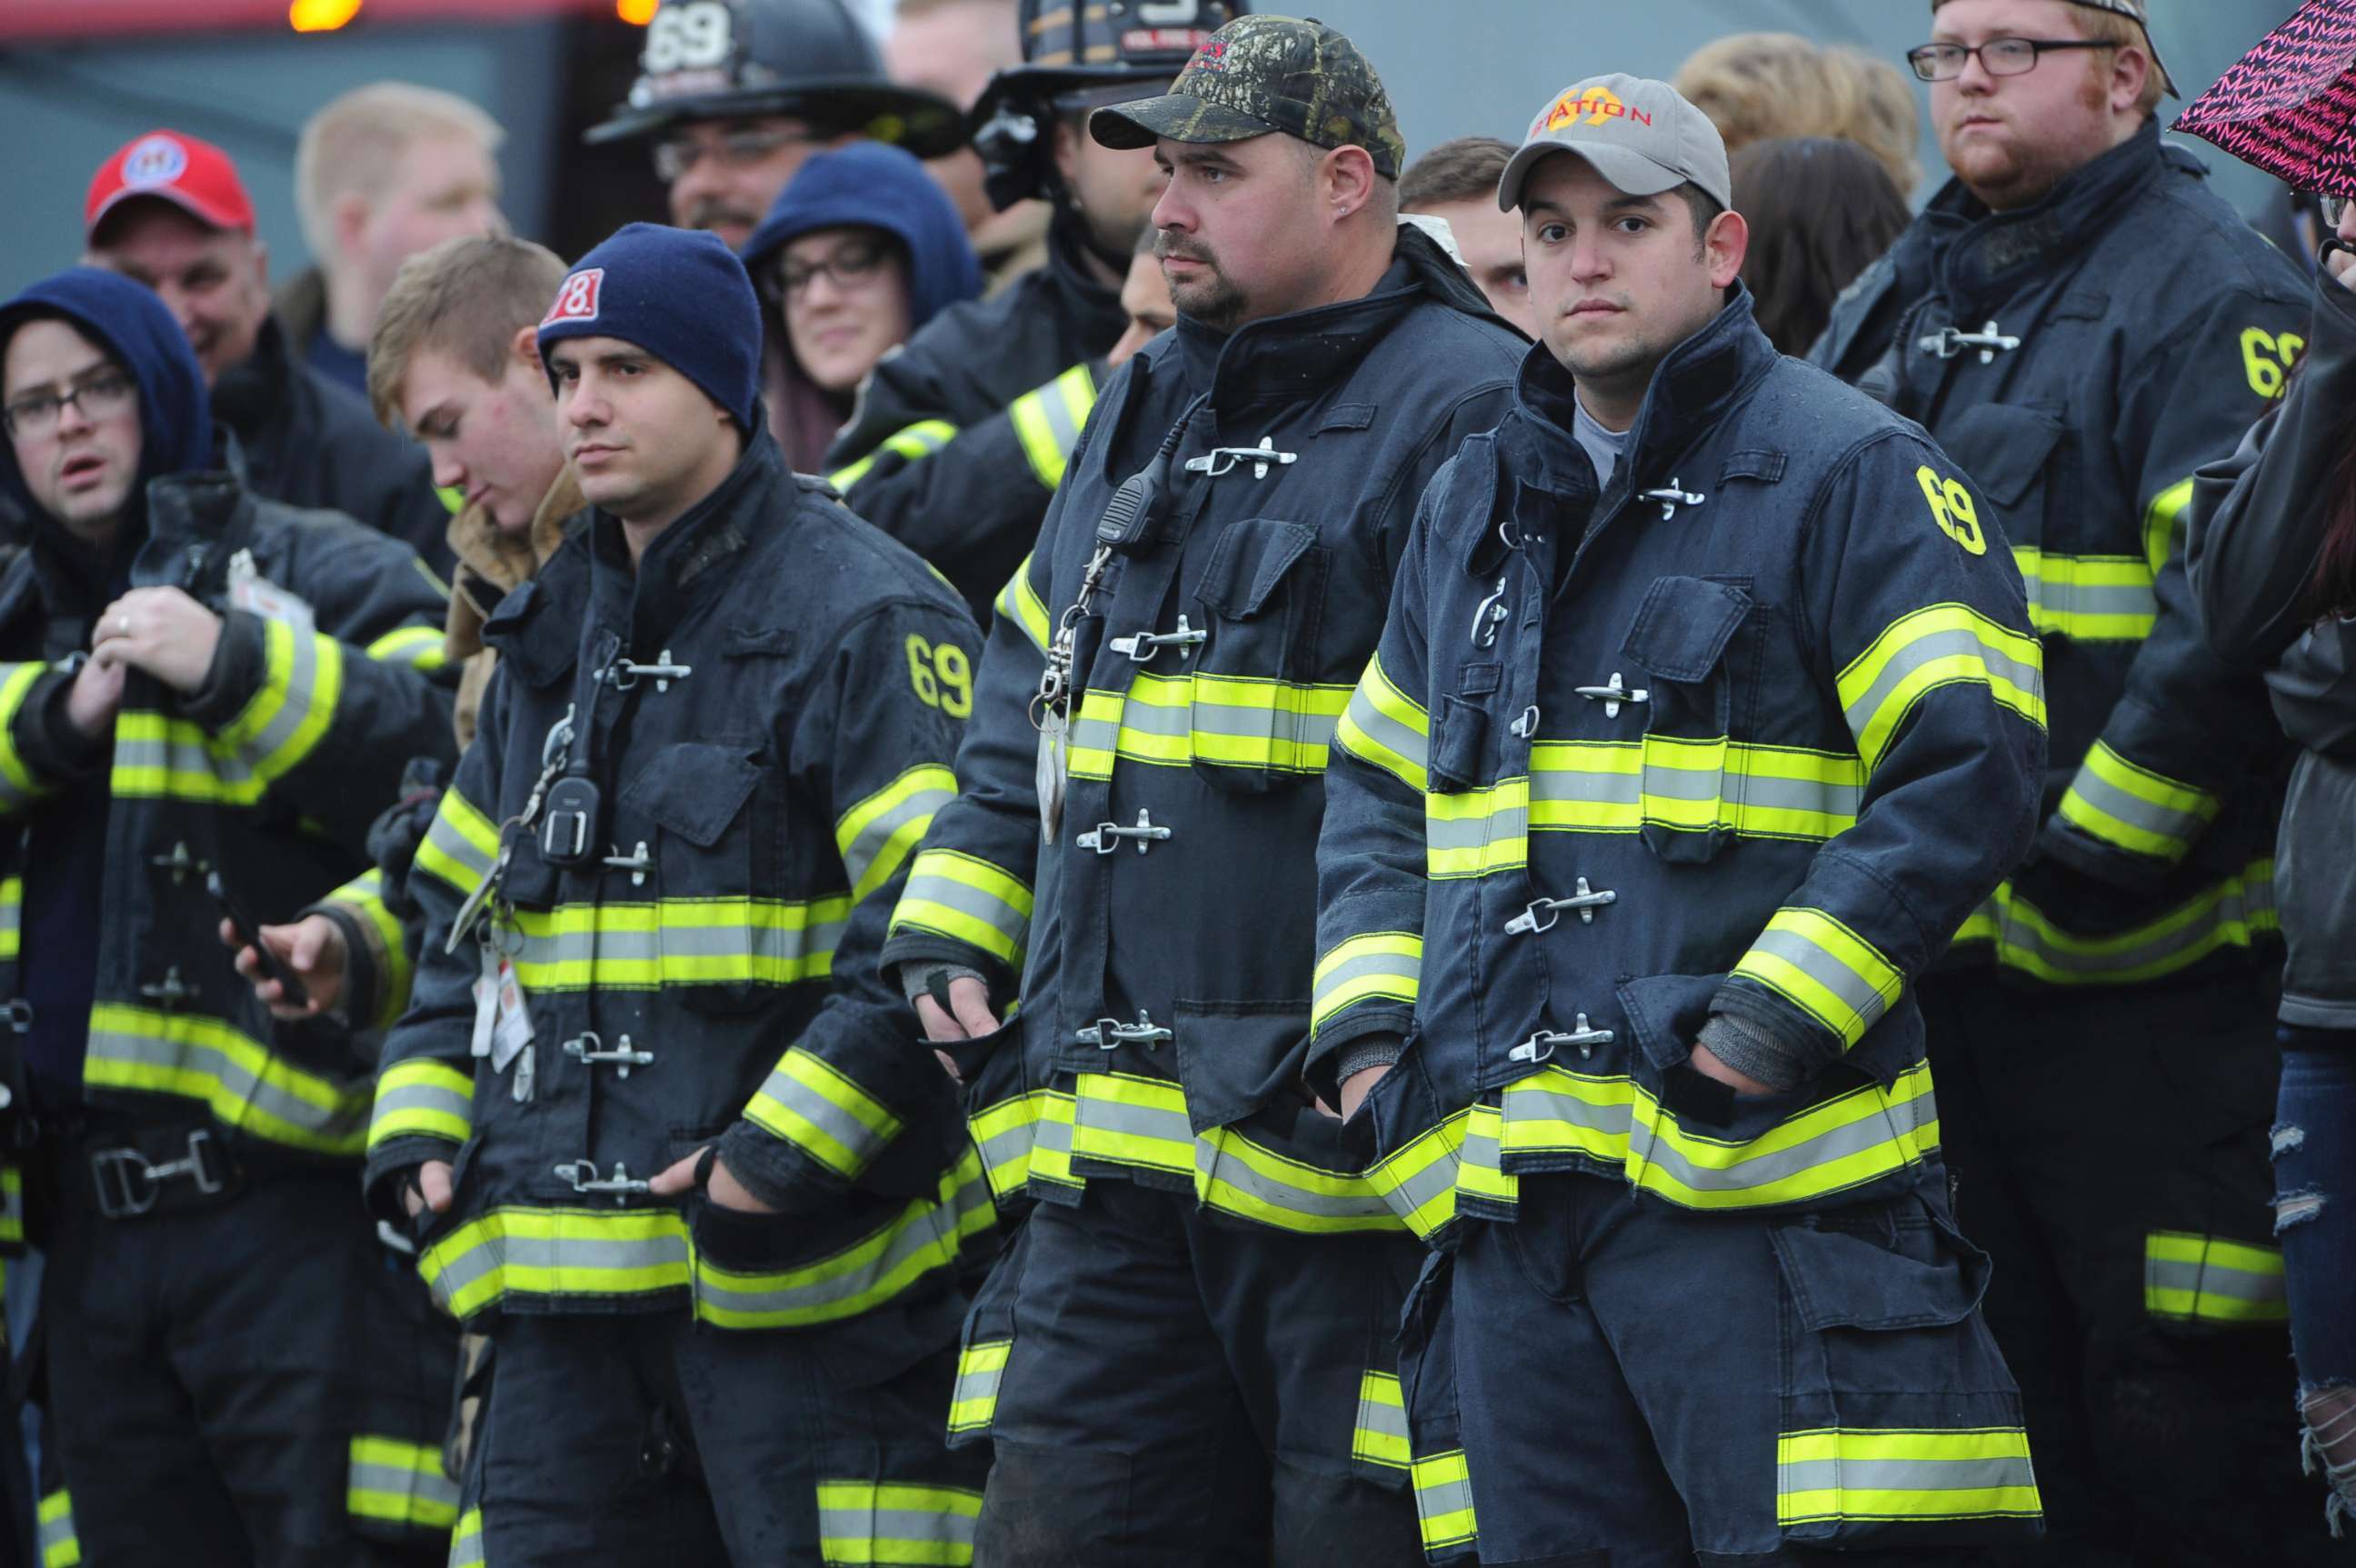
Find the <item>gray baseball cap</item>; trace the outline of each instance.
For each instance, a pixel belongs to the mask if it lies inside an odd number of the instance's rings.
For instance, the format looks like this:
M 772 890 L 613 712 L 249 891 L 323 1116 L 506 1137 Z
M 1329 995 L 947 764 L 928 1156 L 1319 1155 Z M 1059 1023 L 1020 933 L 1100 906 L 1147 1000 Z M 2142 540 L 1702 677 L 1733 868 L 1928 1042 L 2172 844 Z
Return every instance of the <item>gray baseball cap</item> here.
M 1630 196 L 1655 196 L 1690 181 L 1725 207 L 1731 207 L 1731 182 L 1728 156 L 1720 133 L 1708 116 L 1665 82 L 1615 73 L 1586 79 L 1554 96 L 1531 122 L 1524 143 L 1509 162 L 1500 180 L 1497 203 L 1507 212 L 1518 208 L 1528 174 L 1542 159 L 1566 150 L 1582 156 L 1613 187 Z

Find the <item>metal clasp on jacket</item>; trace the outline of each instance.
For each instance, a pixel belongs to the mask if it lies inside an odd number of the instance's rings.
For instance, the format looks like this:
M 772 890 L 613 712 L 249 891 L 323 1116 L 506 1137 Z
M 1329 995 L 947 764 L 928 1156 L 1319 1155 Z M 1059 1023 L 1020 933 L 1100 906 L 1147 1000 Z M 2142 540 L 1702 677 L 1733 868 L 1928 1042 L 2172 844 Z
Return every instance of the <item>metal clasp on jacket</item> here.
M 1176 648 L 1183 658 L 1191 658 L 1192 650 L 1206 640 L 1207 631 L 1192 628 L 1185 615 L 1179 615 L 1176 632 L 1167 634 L 1139 633 L 1109 639 L 1111 651 L 1124 656 L 1140 664 L 1151 663 L 1163 647 Z
M 1616 903 L 1616 890 L 1592 890 L 1586 877 L 1577 878 L 1575 896 L 1565 898 L 1540 898 L 1528 904 L 1523 913 L 1508 920 L 1504 929 L 1507 935 L 1545 933 L 1558 924 L 1564 910 L 1577 910 L 1582 924 L 1592 924 L 1595 909 Z
M 1617 719 L 1623 703 L 1649 703 L 1649 691 L 1644 689 L 1629 689 L 1623 685 L 1622 672 L 1614 671 L 1611 676 L 1608 684 L 1601 686 L 1585 686 L 1575 688 L 1575 693 L 1586 699 L 1602 702 L 1607 718 Z
M 1499 628 L 1512 614 L 1504 602 L 1507 590 L 1508 576 L 1501 575 L 1493 591 L 1476 606 L 1470 635 L 1473 645 L 1485 649 L 1494 646 Z
M 1982 365 L 1992 363 L 1997 351 L 2009 352 L 2019 349 L 2023 340 L 2019 337 L 2003 334 L 1997 320 L 1991 319 L 1978 332 L 1965 332 L 1951 325 L 1918 339 L 1919 349 L 1944 360 L 1950 360 L 1969 349 L 1977 349 Z
M 1141 808 L 1136 825 L 1128 828 L 1112 822 L 1101 822 L 1094 830 L 1076 835 L 1076 847 L 1091 850 L 1101 855 L 1112 854 L 1123 840 L 1136 840 L 1136 848 L 1141 854 L 1147 853 L 1151 843 L 1169 841 L 1174 835 L 1172 828 L 1151 824 L 1149 811 Z
M 1682 489 L 1681 478 L 1673 478 L 1668 486 L 1640 492 L 1638 499 L 1660 504 L 1663 509 L 1663 521 L 1673 521 L 1679 506 L 1697 507 L 1705 503 L 1707 498 L 1705 494 L 1686 492 Z
M 667 693 L 670 681 L 686 679 L 692 674 L 692 667 L 673 662 L 671 650 L 667 648 L 661 651 L 657 663 L 641 664 L 624 659 L 616 659 L 605 672 L 605 682 L 616 691 L 630 691 L 641 679 L 653 679 L 659 693 Z
M 186 1157 L 158 1164 L 149 1161 L 136 1147 L 93 1151 L 91 1162 L 99 1208 L 105 1218 L 116 1219 L 144 1215 L 155 1208 L 164 1183 L 180 1179 L 192 1180 L 199 1193 L 211 1197 L 225 1190 L 230 1173 L 209 1128 L 198 1128 L 187 1133 Z
M 554 1174 L 570 1184 L 576 1193 L 587 1195 L 611 1195 L 619 1208 L 627 1196 L 644 1194 L 650 1192 L 650 1180 L 628 1177 L 626 1163 L 616 1161 L 610 1176 L 599 1177 L 595 1162 L 586 1159 L 555 1165 Z
M 168 1011 L 200 994 L 196 988 L 186 983 L 177 966 L 171 965 L 161 982 L 142 984 L 139 989 L 142 995 L 159 1004 Z
M 1076 1031 L 1076 1037 L 1081 1043 L 1097 1046 L 1100 1049 L 1109 1051 L 1124 1044 L 1141 1045 L 1150 1050 L 1173 1038 L 1171 1029 L 1153 1025 L 1147 1011 L 1141 1008 L 1136 1025 L 1126 1025 L 1108 1017 Z
M 1257 447 L 1219 446 L 1185 462 L 1184 472 L 1204 474 L 1215 478 L 1231 472 L 1242 462 L 1252 462 L 1254 479 L 1266 479 L 1271 463 L 1280 467 L 1290 466 L 1297 461 L 1297 454 L 1274 450 L 1271 435 L 1265 435 Z
M 175 843 L 169 854 L 150 856 L 150 864 L 153 868 L 169 873 L 176 886 L 184 884 L 191 875 L 201 876 L 212 870 L 211 863 L 191 856 L 185 841 Z
M 1612 1031 L 1591 1028 L 1584 1012 L 1576 1015 L 1574 1029 L 1569 1032 L 1538 1031 L 1524 1043 L 1508 1051 L 1509 1060 L 1536 1064 L 1547 1060 L 1560 1045 L 1576 1045 L 1582 1058 L 1591 1058 L 1594 1046 L 1611 1044 L 1616 1037 Z
M 633 1067 L 651 1065 L 656 1059 L 653 1053 L 635 1048 L 627 1033 L 618 1036 L 616 1047 L 606 1049 L 598 1032 L 587 1031 L 580 1036 L 562 1043 L 560 1048 L 564 1055 L 589 1066 L 604 1064 L 616 1066 L 617 1078 L 627 1079 Z
M 637 841 L 633 854 L 626 855 L 617 854 L 603 857 L 603 864 L 609 869 L 629 871 L 634 886 L 643 886 L 648 875 L 656 864 L 645 841 Z

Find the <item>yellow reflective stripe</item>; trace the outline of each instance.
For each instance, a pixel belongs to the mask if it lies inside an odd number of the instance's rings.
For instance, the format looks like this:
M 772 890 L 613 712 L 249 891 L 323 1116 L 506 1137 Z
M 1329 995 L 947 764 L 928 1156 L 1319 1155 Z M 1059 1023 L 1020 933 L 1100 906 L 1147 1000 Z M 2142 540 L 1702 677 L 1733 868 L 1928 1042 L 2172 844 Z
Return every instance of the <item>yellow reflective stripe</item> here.
M 895 876 L 927 832 L 937 811 L 957 795 L 957 779 L 949 768 L 929 764 L 913 767 L 878 792 L 851 808 L 836 824 L 835 837 L 851 887 L 851 899 L 855 905 Z
M 2241 874 L 2221 879 L 2149 923 L 2108 935 L 2086 936 L 2068 931 L 2004 883 L 1988 904 L 1972 916 L 1955 938 L 1955 942 L 1992 941 L 1997 962 L 2050 983 L 2066 985 L 2140 983 L 2187 969 L 2222 948 L 2247 948 L 2281 929 L 2273 887 L 2274 862 L 2269 858 L 2255 861 Z
M 412 868 L 431 875 L 470 897 L 494 868 L 499 853 L 499 832 L 493 822 L 453 787 L 444 791 L 434 817 L 414 855 Z
M 441 629 L 423 626 L 400 628 L 370 642 L 364 651 L 369 659 L 381 662 L 406 664 L 426 673 L 446 667 L 446 637 Z
M 11 875 L 0 881 L 0 962 L 14 962 L 20 957 L 23 887 L 21 876 Z
M 1465 1451 L 1459 1449 L 1413 1459 L 1410 1472 L 1422 1543 L 1427 1552 L 1472 1543 L 1478 1535 Z
M 25 1240 L 23 1176 L 21 1167 L 13 1164 L 0 1166 L 0 1241 L 20 1243 Z
M 994 1418 L 995 1406 L 1012 1343 L 1010 1338 L 969 1344 L 960 1350 L 947 1430 L 953 1434 L 988 1430 Z
M 1303 773 L 1323 772 L 1341 715 L 1351 701 L 1352 688 L 1192 672 L 1174 678 L 1139 673 L 1126 695 L 1091 688 L 1084 694 L 1070 733 L 1069 765 L 1073 777 L 1109 779 L 1117 757 L 1152 765 L 1183 767 L 1195 762 Z
M 849 1480 L 820 1480 L 817 1487 L 820 1555 L 828 1568 L 878 1568 L 882 1565 L 947 1565 L 960 1568 L 971 1563 L 983 1495 L 965 1488 Z
M 809 900 L 712 897 L 593 905 L 560 905 L 551 910 L 512 909 L 506 917 L 520 940 L 511 953 L 516 977 L 528 992 L 725 984 L 787 986 L 826 979 L 851 908 L 847 895 Z
M 37 779 L 14 744 L 14 723 L 31 684 L 49 667 L 41 662 L 0 665 L 0 811 L 21 810 L 48 793 L 50 787 Z
M 2042 1509 L 2023 1428 L 1922 1430 L 1847 1428 L 1786 1433 L 1778 1438 L 1778 1522 L 1783 1526 L 1830 1520 L 1944 1520 L 2000 1518 L 2034 1519 Z
M 890 1108 L 826 1060 L 798 1046 L 790 1048 L 747 1105 L 746 1118 L 847 1180 L 856 1179 L 902 1129 L 902 1122 Z
M 1526 864 L 1530 780 L 1519 776 L 1460 794 L 1426 794 L 1427 875 L 1432 879 L 1475 877 Z
M 1778 911 L 1731 972 L 1774 992 L 1840 1038 L 1845 1048 L 1855 1047 L 1903 992 L 1904 974 L 1866 939 L 1831 915 L 1811 908 L 1788 907 Z
M 432 1530 L 450 1530 L 458 1520 L 458 1487 L 443 1473 L 441 1449 L 378 1435 L 356 1435 L 350 1440 L 347 1508 L 352 1517 Z
M 894 935 L 905 928 L 928 931 L 969 944 L 1019 971 L 1033 904 L 1031 887 L 991 863 L 953 850 L 927 849 L 918 854 L 890 923 Z
M 2157 578 L 2176 549 L 2184 512 L 2194 492 L 2194 480 L 2189 477 L 2157 492 L 2147 511 L 2144 528 L 2145 558 L 2152 575 Z
M 1073 1156 L 1167 1172 L 1193 1174 L 1194 1167 L 1194 1136 L 1182 1088 L 1175 1081 L 1118 1073 L 1081 1073 L 1076 1083 L 1076 1105 L 1070 1148 Z
M 329 728 L 341 697 L 344 650 L 335 639 L 314 631 L 301 630 L 282 620 L 264 621 L 265 671 L 262 683 L 244 709 L 218 733 L 220 744 L 241 757 L 258 782 L 265 786 L 291 770 L 307 757 Z
M 1429 716 L 1427 711 L 1390 680 L 1376 654 L 1369 663 L 1349 700 L 1336 731 L 1335 743 L 1358 759 L 1387 771 L 1419 794 L 1429 789 Z
M 684 1218 L 673 1209 L 656 1210 L 498 1208 L 466 1222 L 429 1246 L 419 1261 L 419 1273 L 444 1308 L 460 1318 L 470 1317 L 511 1294 L 547 1300 L 623 1297 L 684 1289 L 690 1285 L 693 1255 Z
M 1365 1174 L 1369 1185 L 1416 1237 L 1427 1241 L 1454 1219 L 1462 1151 L 1471 1113 L 1461 1109 L 1371 1165 Z
M 1015 399 L 1008 409 L 1015 433 L 1035 476 L 1051 491 L 1058 488 L 1096 399 L 1095 384 L 1085 363 L 1070 368 L 1050 382 Z
M 1693 1209 L 1735 1209 L 1818 1200 L 1919 1165 L 1938 1147 L 1937 1114 L 1927 1062 L 1903 1070 L 1889 1090 L 1869 1082 L 1803 1108 L 1755 1138 L 1735 1142 L 1690 1133 L 1648 1090 L 1624 1075 L 1586 1075 L 1551 1065 L 1505 1088 L 1492 1112 L 1501 1125 L 1494 1144 L 1484 1145 L 1469 1127 L 1459 1180 L 1460 1195 L 1510 1203 L 1515 1190 L 1495 1186 L 1506 1156 L 1574 1154 L 1620 1172 L 1631 1184 Z
M 1050 1090 L 1030 1090 L 975 1112 L 968 1120 L 969 1133 L 981 1157 L 985 1174 L 994 1196 L 1003 1202 L 1022 1192 L 1032 1176 L 1041 1124 L 1052 1119 L 1067 1129 L 1071 1122 L 1071 1095 Z M 1068 1181 L 1067 1168 L 1062 1175 Z
M 2242 1243 L 2202 1234 L 2165 1230 L 2149 1232 L 2147 1238 L 2145 1294 L 2147 1314 L 2159 1318 L 2232 1324 L 2281 1324 L 2288 1321 L 2283 1253 L 2276 1248 Z
M 1350 937 L 1325 954 L 1316 965 L 1312 980 L 1312 1036 L 1336 1014 L 1362 1001 L 1378 997 L 1413 1006 L 1418 999 L 1423 949 L 1421 935 L 1404 932 L 1379 932 Z
M 1353 1458 L 1393 1469 L 1408 1470 L 1411 1465 L 1408 1432 L 1400 1380 L 1396 1375 L 1370 1370 L 1362 1375 L 1357 1417 L 1353 1434 Z
M 426 1136 L 463 1144 L 471 1134 L 471 1119 L 475 1084 L 471 1072 L 434 1059 L 419 1058 L 396 1062 L 379 1074 L 368 1138 L 370 1150 L 392 1139 L 406 1136 Z
M 997 616 L 1018 627 L 1043 655 L 1047 652 L 1053 634 L 1052 618 L 1030 581 L 1033 556 L 1027 555 L 993 602 Z
M 2081 640 L 2140 640 L 2149 636 L 2157 618 L 2154 570 L 2138 556 L 2073 556 L 2050 553 L 2031 546 L 2016 546 L 2012 554 L 2025 582 L 2031 628 L 2040 634 L 2057 634 Z
M 1899 618 L 1837 676 L 1837 691 L 1849 727 L 1869 769 L 1874 768 L 1917 703 L 1933 688 L 1965 682 L 1987 686 L 1996 702 L 2041 728 L 2045 723 L 2041 650 L 2035 639 L 2016 633 L 1966 606 L 1950 603 L 1930 607 Z
M 70 1491 L 62 1488 L 43 1496 L 37 1507 L 37 1535 L 43 1568 L 75 1568 L 83 1562 L 73 1519 Z
M 873 453 L 830 475 L 829 482 L 839 491 L 846 494 L 866 476 L 883 456 L 889 454 L 912 462 L 922 460 L 945 447 L 958 434 L 956 426 L 946 421 L 935 419 L 917 422 L 885 437 Z
M 411 962 L 402 924 L 383 901 L 381 874 L 371 868 L 329 895 L 323 902 L 342 905 L 370 925 L 385 955 L 380 983 L 383 997 L 373 1024 L 380 1028 L 390 1027 L 405 1009 L 411 988 Z
M 2222 800 L 2210 792 L 2137 766 L 2098 739 L 2090 750 L 2057 809 L 2062 817 L 2099 840 L 2127 852 L 2175 863 L 2188 853 L 2192 843 L 2222 811 Z
M 1303 1234 L 1332 1235 L 1398 1230 L 1402 1223 L 1364 1174 L 1320 1168 L 1258 1144 L 1235 1127 L 1207 1129 L 1194 1139 L 1194 1185 L 1198 1201 L 1205 1208 L 1278 1229 Z
M 487 1568 L 482 1534 L 482 1514 L 479 1509 L 466 1509 L 460 1517 L 453 1534 L 448 1568 Z
M 370 1105 L 369 1081 L 339 1082 L 300 1069 L 224 1021 L 187 1014 L 171 1014 L 103 1002 L 91 1009 L 83 1082 L 92 1090 L 166 1094 L 198 1101 L 224 1124 L 291 1147 L 340 1155 L 357 1155 L 364 1147 Z

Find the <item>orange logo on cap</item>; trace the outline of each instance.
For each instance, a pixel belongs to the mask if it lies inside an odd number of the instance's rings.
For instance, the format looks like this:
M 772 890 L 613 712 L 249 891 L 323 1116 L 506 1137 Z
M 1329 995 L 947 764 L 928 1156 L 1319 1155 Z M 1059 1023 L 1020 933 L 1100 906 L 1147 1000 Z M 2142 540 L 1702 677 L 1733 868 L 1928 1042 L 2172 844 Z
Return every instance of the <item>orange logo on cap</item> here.
M 1646 113 L 1631 109 L 1611 90 L 1600 86 L 1566 92 L 1533 123 L 1530 135 L 1551 133 L 1584 122 L 1590 125 L 1602 125 L 1616 118 L 1648 126 L 1654 124 L 1654 117 Z

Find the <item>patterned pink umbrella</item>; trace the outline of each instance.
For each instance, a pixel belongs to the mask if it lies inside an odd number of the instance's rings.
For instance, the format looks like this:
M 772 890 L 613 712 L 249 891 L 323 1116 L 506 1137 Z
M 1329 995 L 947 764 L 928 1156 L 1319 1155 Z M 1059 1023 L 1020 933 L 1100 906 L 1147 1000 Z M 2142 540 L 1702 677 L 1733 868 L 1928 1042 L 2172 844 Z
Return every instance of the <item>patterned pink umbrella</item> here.
M 2356 198 L 2356 0 L 2306 0 L 2299 10 L 2264 38 L 2186 109 L 2172 129 L 2201 136 L 2233 156 L 2303 190 Z

